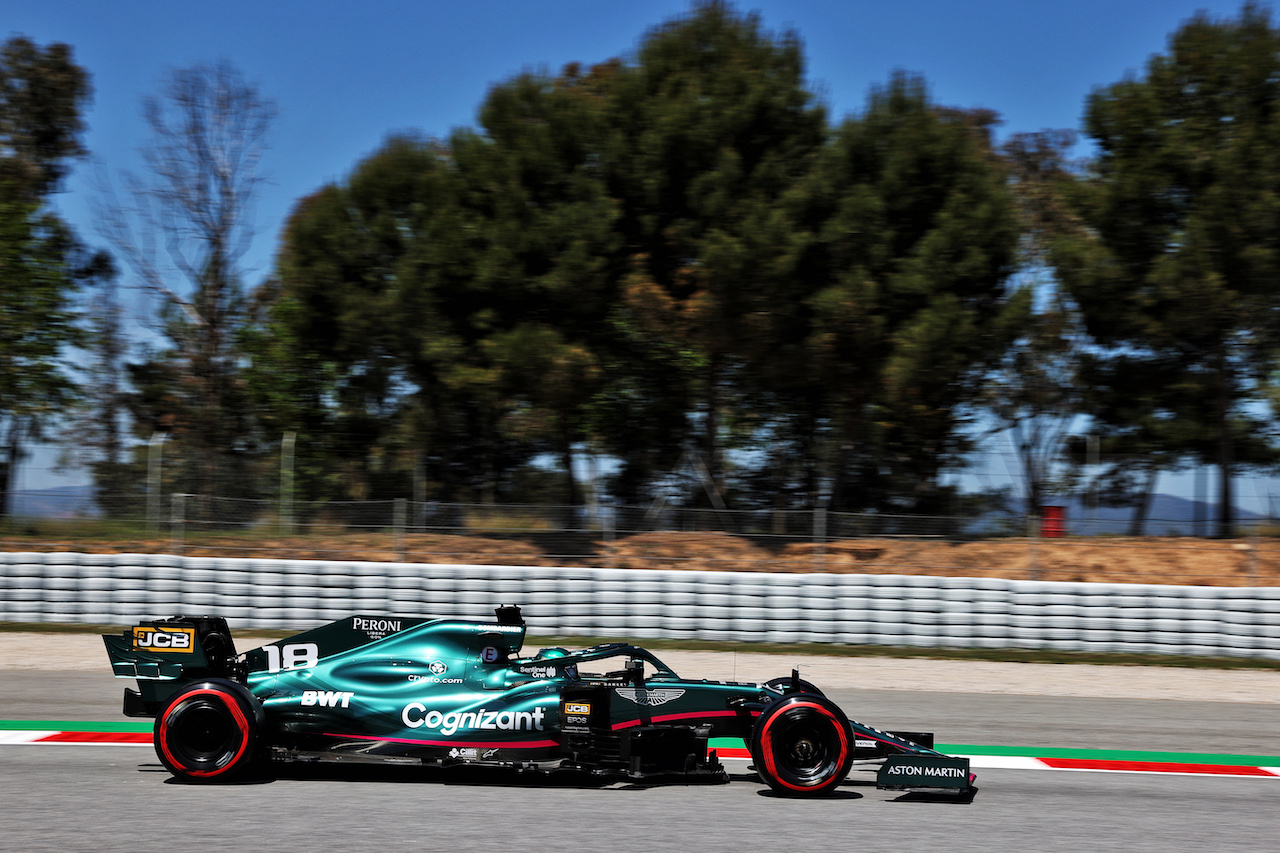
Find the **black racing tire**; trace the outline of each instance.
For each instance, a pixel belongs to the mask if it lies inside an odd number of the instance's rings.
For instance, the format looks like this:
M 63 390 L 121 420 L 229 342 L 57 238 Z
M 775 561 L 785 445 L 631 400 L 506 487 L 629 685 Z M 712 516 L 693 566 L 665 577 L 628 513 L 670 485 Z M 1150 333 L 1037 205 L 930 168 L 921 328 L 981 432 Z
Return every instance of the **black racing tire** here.
M 154 733 L 155 750 L 161 762 L 177 778 L 185 782 L 206 783 L 230 781 L 242 776 L 253 763 L 259 751 L 259 736 L 262 726 L 261 708 L 243 685 L 223 679 L 212 680 L 187 685 L 177 691 L 167 700 L 156 718 Z
M 784 676 L 771 679 L 765 682 L 765 686 L 771 687 L 785 691 L 790 688 L 792 681 L 791 676 Z M 798 683 L 801 692 L 809 693 L 820 696 L 825 696 L 822 690 L 812 683 L 799 678 Z
M 835 704 L 821 695 L 797 692 L 767 705 L 755 724 L 750 741 L 750 750 L 757 771 L 765 783 L 777 793 L 787 796 L 821 796 L 830 792 L 844 780 L 852 763 L 854 742 L 852 728 L 847 718 Z

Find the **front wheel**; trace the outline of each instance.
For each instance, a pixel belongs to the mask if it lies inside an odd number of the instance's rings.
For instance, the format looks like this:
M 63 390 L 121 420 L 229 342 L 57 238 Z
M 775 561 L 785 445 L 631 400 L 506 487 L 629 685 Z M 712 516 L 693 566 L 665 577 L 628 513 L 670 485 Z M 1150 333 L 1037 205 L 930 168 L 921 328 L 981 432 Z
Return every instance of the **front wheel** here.
M 229 780 L 243 773 L 253 762 L 259 727 L 254 701 L 248 691 L 236 683 L 218 679 L 186 686 L 175 693 L 166 703 L 156 718 L 154 744 L 159 759 L 174 776 L 184 781 L 205 783 Z
M 784 693 L 792 687 L 793 680 L 790 676 L 783 676 L 771 679 L 765 682 L 765 686 L 773 688 Z M 802 679 L 797 679 L 796 684 L 800 692 L 804 692 L 821 696 L 825 696 L 822 690 L 812 683 Z
M 775 792 L 789 796 L 820 796 L 833 790 L 847 776 L 852 760 L 853 732 L 848 720 L 836 705 L 820 695 L 796 692 L 766 706 L 752 732 L 750 749 L 758 774 Z

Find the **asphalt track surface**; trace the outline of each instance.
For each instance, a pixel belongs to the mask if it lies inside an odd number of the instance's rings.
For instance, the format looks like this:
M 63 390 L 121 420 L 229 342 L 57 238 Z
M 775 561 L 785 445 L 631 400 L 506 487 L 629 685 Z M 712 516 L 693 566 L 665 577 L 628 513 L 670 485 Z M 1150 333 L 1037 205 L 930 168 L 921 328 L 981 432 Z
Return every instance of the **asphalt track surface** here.
M 727 763 L 735 780 L 727 786 L 592 786 L 577 780 L 532 785 L 508 774 L 433 774 L 379 771 L 339 778 L 330 771 L 301 772 L 249 784 L 205 787 L 176 784 L 159 764 L 149 746 L 0 746 L 0 849 L 7 851 L 228 851 L 537 850 L 598 851 L 911 851 L 953 849 L 1014 853 L 1069 851 L 1209 851 L 1277 849 L 1280 780 L 1109 773 L 980 769 L 977 793 L 970 803 L 877 791 L 869 773 L 855 772 L 833 798 L 808 801 L 774 797 L 741 762 Z M 828 692 L 852 717 L 880 727 L 930 730 L 949 743 L 1280 755 L 1280 708 L 1263 704 L 838 689 Z M 94 673 L 0 672 L 0 719 L 118 721 L 122 681 Z

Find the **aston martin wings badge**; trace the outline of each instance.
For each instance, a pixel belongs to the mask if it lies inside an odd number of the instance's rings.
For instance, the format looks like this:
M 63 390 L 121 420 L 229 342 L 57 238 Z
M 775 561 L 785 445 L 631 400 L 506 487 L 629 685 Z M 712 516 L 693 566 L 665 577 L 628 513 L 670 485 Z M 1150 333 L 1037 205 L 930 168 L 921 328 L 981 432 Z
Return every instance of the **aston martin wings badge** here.
M 659 706 L 675 700 L 684 695 L 685 689 L 667 688 L 616 688 L 616 693 L 620 696 L 635 704 L 643 706 Z

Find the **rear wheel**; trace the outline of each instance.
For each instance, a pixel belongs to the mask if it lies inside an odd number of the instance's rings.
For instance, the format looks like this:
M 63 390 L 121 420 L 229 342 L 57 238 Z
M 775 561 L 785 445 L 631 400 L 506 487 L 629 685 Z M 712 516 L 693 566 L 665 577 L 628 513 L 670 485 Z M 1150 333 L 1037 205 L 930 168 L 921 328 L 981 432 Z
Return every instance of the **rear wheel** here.
M 847 719 L 836 705 L 819 694 L 798 693 L 786 696 L 766 706 L 755 726 L 751 740 L 751 752 L 758 773 L 775 792 L 790 796 L 818 796 L 830 792 L 845 778 L 851 765 L 853 740 L 852 729 Z
M 230 780 L 244 772 L 253 762 L 259 726 L 252 697 L 242 686 L 229 681 L 213 680 L 184 687 L 168 700 L 156 719 L 154 743 L 157 754 L 164 766 L 179 779 L 194 782 L 213 782 Z

